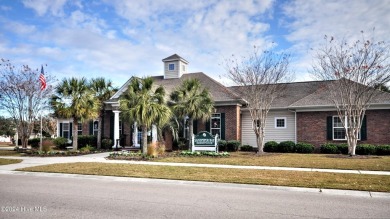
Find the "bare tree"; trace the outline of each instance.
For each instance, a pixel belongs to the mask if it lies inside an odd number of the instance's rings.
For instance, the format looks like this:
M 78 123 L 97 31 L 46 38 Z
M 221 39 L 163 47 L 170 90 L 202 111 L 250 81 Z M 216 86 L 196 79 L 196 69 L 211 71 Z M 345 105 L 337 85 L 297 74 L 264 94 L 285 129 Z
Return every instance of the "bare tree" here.
M 271 51 L 265 51 L 259 54 L 255 46 L 254 53 L 249 58 L 239 61 L 233 56 L 233 58 L 226 61 L 227 76 L 238 85 L 235 90 L 243 98 L 247 101 L 247 109 L 249 110 L 252 121 L 252 127 L 255 134 L 259 154 L 263 153 L 265 134 L 264 132 L 265 128 L 267 115 L 274 100 L 282 95 L 284 90 L 285 85 L 280 83 L 291 79 L 289 72 L 290 56 L 283 53 L 279 54 Z
M 379 84 L 385 84 L 390 81 L 389 48 L 383 41 L 376 42 L 372 39 L 366 39 L 362 30 L 362 36 L 360 40 L 350 43 L 345 40 L 338 41 L 333 37 L 329 37 L 325 36 L 326 43 L 316 51 L 312 74 L 322 80 L 332 80 L 328 86 L 329 96 L 335 107 L 339 118 L 345 130 L 345 136 L 348 143 L 349 155 L 355 155 L 355 151 L 360 131 L 365 113 L 375 99 L 384 94 L 374 88 Z
M 41 84 L 38 79 L 40 74 L 38 69 L 34 70 L 25 64 L 19 68 L 17 68 L 10 63 L 9 60 L 1 59 L 0 78 L 0 94 L 1 98 L 0 103 L 1 108 L 7 111 L 16 125 L 18 133 L 19 133 L 22 141 L 22 147 L 27 148 L 28 139 L 33 129 L 34 120 L 38 117 L 46 105 L 47 103 L 47 98 L 51 95 L 52 87 L 48 86 L 46 90 L 41 90 Z M 46 80 L 48 84 L 53 79 L 48 75 L 46 75 Z

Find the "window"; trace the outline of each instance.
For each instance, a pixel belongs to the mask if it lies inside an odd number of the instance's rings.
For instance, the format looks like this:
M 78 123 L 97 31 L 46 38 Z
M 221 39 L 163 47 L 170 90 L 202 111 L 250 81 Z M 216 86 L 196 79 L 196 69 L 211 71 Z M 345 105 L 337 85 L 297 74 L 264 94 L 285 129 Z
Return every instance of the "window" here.
M 286 128 L 286 118 L 284 117 L 276 117 L 275 120 L 275 128 Z
M 168 70 L 170 71 L 174 71 L 175 69 L 175 64 L 171 63 L 172 64 L 168 64 Z
M 121 136 L 123 133 L 123 125 L 121 119 L 119 122 L 119 132 Z
M 221 114 L 212 114 L 210 122 L 210 128 L 211 134 L 215 136 L 216 135 L 218 135 L 220 139 L 221 135 Z
M 78 135 L 82 135 L 82 123 L 79 122 L 78 125 Z
M 69 139 L 70 137 L 69 133 L 70 125 L 69 123 L 63 123 L 62 132 L 62 137 L 65 138 Z
M 333 140 L 346 140 L 346 131 L 342 123 L 341 119 L 337 116 L 333 116 Z M 358 140 L 360 140 L 360 133 L 359 131 Z M 347 118 L 345 118 L 345 123 L 347 123 Z M 347 126 L 348 128 L 348 123 Z
M 98 135 L 98 127 L 99 129 L 98 125 L 98 121 L 94 121 L 93 124 L 93 135 L 96 136 Z

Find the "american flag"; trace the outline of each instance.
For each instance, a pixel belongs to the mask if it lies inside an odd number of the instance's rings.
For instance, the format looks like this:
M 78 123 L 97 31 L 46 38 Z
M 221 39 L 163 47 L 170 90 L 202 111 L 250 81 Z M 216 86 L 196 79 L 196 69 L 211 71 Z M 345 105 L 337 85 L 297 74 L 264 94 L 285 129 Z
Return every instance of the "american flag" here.
M 46 87 L 46 80 L 45 78 L 43 66 L 41 66 L 41 72 L 39 78 L 40 83 L 41 81 L 41 91 L 45 89 Z

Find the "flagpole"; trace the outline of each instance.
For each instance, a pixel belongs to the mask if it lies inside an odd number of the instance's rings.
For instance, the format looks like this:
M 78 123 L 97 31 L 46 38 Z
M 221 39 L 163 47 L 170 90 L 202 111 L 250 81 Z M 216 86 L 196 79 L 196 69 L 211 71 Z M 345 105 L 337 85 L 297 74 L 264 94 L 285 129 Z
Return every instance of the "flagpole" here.
M 40 149 L 38 150 L 42 151 L 43 147 L 42 149 L 42 108 L 40 111 Z M 40 99 L 42 99 L 42 92 L 41 90 L 40 97 L 41 95 Z
M 41 73 L 39 77 L 39 81 L 41 82 L 40 99 L 41 102 L 42 99 L 42 94 L 44 90 L 46 87 L 46 78 L 45 80 L 43 65 L 41 67 Z M 40 146 L 39 150 L 42 151 L 43 147 L 42 146 L 42 125 L 43 127 L 42 122 L 43 124 L 42 119 L 42 107 L 40 110 Z

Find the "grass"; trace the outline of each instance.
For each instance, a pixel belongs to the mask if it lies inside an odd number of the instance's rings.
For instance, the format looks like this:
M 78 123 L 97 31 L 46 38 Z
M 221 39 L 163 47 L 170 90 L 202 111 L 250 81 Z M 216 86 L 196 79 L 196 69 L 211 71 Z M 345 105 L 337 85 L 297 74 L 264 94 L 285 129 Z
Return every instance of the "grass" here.
M 359 190 L 367 191 L 390 192 L 390 176 L 355 174 L 324 173 L 318 172 L 279 171 L 261 170 L 233 169 L 206 168 L 192 167 L 159 166 L 145 165 L 118 164 L 96 163 L 68 163 L 66 164 L 56 164 L 18 169 L 22 171 L 64 173 L 94 175 L 116 176 L 129 177 L 152 178 L 181 180 L 202 181 L 250 184 L 267 185 L 300 187 L 317 188 Z
M 0 158 L 0 165 L 5 165 L 19 163 L 23 161 L 20 159 L 8 159 Z
M 352 158 L 346 155 L 307 154 L 288 154 L 266 153 L 265 155 L 259 156 L 252 152 L 233 152 L 230 157 L 223 157 L 219 158 L 211 157 L 189 157 L 177 156 L 165 157 L 154 161 L 161 162 L 194 163 L 211 164 L 244 165 L 249 166 L 266 166 L 289 167 L 314 168 L 329 169 L 342 169 L 361 170 L 384 171 L 390 171 L 390 156 L 357 156 Z
M 0 150 L 0 156 L 21 156 L 21 154 L 19 152 L 6 150 Z

